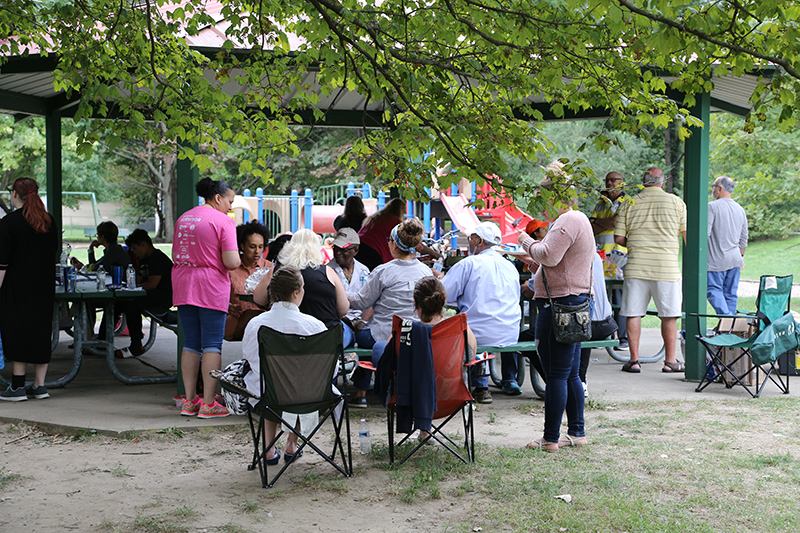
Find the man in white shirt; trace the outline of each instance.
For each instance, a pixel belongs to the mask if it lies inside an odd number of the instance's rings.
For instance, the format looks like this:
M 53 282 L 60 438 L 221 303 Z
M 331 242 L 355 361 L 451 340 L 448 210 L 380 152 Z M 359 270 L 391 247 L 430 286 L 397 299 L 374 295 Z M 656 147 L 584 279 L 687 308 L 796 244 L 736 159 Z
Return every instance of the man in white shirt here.
M 482 222 L 469 235 L 469 256 L 455 264 L 442 279 L 447 295 L 447 302 L 456 304 L 460 313 L 465 313 L 470 327 L 475 335 L 478 345 L 502 347 L 517 342 L 521 315 L 519 275 L 514 265 L 491 248 L 502 243 L 502 236 L 498 226 L 490 222 Z M 516 380 L 517 370 L 517 353 L 502 353 L 502 389 L 509 395 L 519 395 L 522 391 Z M 488 376 L 479 376 L 482 364 L 477 366 L 473 374 L 474 396 L 479 403 L 491 403 L 492 399 L 488 389 Z

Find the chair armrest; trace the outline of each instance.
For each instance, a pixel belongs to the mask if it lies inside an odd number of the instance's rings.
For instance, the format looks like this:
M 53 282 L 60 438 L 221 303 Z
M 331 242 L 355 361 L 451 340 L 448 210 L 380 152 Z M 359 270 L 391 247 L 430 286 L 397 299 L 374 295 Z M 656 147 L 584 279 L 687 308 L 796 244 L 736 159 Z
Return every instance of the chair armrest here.
M 208 374 L 219 381 L 221 386 L 230 392 L 255 399 L 260 400 L 260 396 L 259 396 L 248 389 L 240 386 L 228 380 L 221 370 L 213 370 Z
M 363 361 L 359 361 L 358 363 L 358 367 L 374 372 L 376 371 L 376 367 L 371 363 L 373 362 Z
M 470 367 L 488 360 L 496 358 L 495 357 L 495 355 L 491 353 L 490 352 L 487 356 L 480 359 L 474 359 L 471 361 L 464 364 L 464 366 Z

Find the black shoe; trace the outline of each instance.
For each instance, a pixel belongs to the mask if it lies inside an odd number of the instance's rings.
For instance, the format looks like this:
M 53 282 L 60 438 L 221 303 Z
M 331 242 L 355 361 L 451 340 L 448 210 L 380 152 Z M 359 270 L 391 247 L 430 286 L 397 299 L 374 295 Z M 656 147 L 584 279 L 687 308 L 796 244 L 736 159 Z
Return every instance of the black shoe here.
M 25 389 L 26 396 L 31 397 L 37 399 L 45 399 L 50 397 L 49 393 L 44 385 L 37 387 L 31 385 Z
M 28 398 L 24 387 L 13 389 L 10 385 L 6 390 L 0 393 L 0 400 L 17 402 L 22 401 L 26 401 Z

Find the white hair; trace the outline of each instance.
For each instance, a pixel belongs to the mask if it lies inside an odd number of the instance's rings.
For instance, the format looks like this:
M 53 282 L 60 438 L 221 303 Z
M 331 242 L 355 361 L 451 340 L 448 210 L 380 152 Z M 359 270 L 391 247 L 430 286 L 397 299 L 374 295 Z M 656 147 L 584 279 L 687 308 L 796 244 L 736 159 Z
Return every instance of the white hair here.
M 725 191 L 730 194 L 733 193 L 735 186 L 734 180 L 732 178 L 725 176 L 720 176 L 715 180 L 715 184 L 721 187 Z
M 323 255 L 321 251 L 322 245 L 321 237 L 309 229 L 301 229 L 295 233 L 290 240 L 282 249 L 278 257 L 278 261 L 283 265 L 292 266 L 300 270 L 310 267 L 318 267 L 324 263 Z

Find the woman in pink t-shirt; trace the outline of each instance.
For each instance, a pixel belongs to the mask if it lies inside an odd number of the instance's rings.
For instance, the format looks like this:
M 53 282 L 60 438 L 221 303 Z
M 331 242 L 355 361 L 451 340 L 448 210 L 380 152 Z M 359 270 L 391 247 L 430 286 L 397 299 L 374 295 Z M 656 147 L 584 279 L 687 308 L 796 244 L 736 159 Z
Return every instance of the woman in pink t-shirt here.
M 172 270 L 173 302 L 178 308 L 184 335 L 181 369 L 186 395 L 181 415 L 203 418 L 225 417 L 230 414 L 226 408 L 215 401 L 216 379 L 209 377 L 209 371 L 221 369 L 221 351 L 229 302 L 230 286 L 228 271 L 238 268 L 240 264 L 235 223 L 227 214 L 231 209 L 235 193 L 225 182 L 205 178 L 196 185 L 197 194 L 205 199 L 205 203 L 186 212 L 176 222 L 173 241 L 172 257 L 175 265 Z M 201 363 L 204 389 L 203 401 L 196 395 L 196 380 Z

